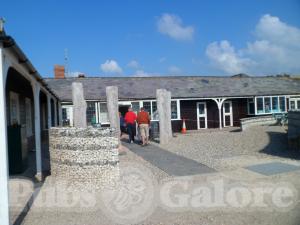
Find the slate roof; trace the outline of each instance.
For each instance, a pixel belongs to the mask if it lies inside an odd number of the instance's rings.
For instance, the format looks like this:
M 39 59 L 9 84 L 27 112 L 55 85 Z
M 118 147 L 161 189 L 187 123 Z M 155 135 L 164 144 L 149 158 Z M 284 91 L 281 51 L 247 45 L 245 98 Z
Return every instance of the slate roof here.
M 156 89 L 164 88 L 172 92 L 172 98 L 193 98 L 226 97 L 258 96 L 263 95 L 293 95 L 300 94 L 300 80 L 288 78 L 268 77 L 219 77 L 181 76 L 176 77 L 95 77 L 75 78 L 57 79 L 51 78 L 43 79 L 62 101 L 72 101 L 72 90 L 71 86 L 74 81 L 83 83 L 86 100 L 105 100 L 106 96 L 105 91 L 107 86 L 119 86 L 119 99 L 123 100 L 152 99 L 156 98 Z

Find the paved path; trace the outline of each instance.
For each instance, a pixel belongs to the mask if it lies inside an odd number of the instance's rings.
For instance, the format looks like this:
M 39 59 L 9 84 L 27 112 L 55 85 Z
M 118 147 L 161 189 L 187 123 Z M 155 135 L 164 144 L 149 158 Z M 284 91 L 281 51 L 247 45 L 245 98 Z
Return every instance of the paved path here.
M 137 144 L 130 144 L 123 142 L 122 144 L 128 148 L 128 149 L 160 169 L 164 171 L 168 174 L 172 176 L 186 176 L 207 173 L 216 172 L 215 170 L 205 165 L 195 161 L 176 154 L 170 152 L 160 148 L 157 146 L 150 144 L 147 146 L 143 147 Z

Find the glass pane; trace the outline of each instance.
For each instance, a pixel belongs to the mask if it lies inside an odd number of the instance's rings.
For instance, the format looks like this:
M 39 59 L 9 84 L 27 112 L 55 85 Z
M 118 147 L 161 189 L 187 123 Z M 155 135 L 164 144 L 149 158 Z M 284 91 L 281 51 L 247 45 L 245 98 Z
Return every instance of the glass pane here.
M 140 107 L 139 102 L 131 102 L 132 106 L 132 110 L 137 114 L 140 110 Z
M 280 109 L 281 112 L 286 111 L 286 108 L 285 97 L 279 97 Z
M 230 113 L 230 103 L 226 102 L 224 104 L 225 113 Z
M 87 111 L 86 109 L 87 124 L 90 125 L 95 124 L 96 122 L 95 106 L 95 102 L 87 102 Z
M 254 103 L 254 99 L 253 98 L 249 98 L 248 100 L 249 114 L 254 114 L 255 112 Z
M 258 114 L 263 113 L 264 113 L 263 102 L 263 98 L 259 97 L 261 98 L 257 98 L 257 112 Z
M 147 111 L 151 116 L 151 102 L 149 101 L 144 101 L 143 103 L 143 107 L 145 111 Z
M 171 119 L 177 119 L 177 101 L 171 101 Z
M 293 101 L 290 101 L 290 109 L 292 109 L 292 110 L 296 108 L 294 99 Z
M 278 102 L 278 97 L 272 97 L 272 112 L 278 112 L 279 111 Z
M 205 114 L 205 109 L 204 104 L 198 104 L 199 112 L 200 116 L 201 115 Z
M 297 100 L 297 109 L 300 109 L 300 100 Z
M 157 104 L 154 100 L 152 103 L 152 119 L 154 120 L 158 120 L 159 118 L 157 108 Z
M 107 104 L 105 103 L 100 103 L 100 114 L 99 112 L 100 123 L 105 123 L 109 122 L 107 108 Z
M 265 113 L 270 113 L 271 112 L 271 108 L 270 97 L 265 97 L 264 100 L 265 105 L 264 103 L 265 110 Z

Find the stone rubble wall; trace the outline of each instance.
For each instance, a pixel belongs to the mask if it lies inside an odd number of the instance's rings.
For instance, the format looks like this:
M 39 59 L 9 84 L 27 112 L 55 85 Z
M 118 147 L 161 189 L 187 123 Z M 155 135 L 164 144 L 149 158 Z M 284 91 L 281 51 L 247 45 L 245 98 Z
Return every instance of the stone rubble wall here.
M 108 185 L 115 182 L 119 175 L 118 140 L 118 132 L 113 128 L 92 128 L 56 127 L 50 129 L 49 136 L 49 145 L 50 157 L 51 173 L 52 177 L 58 178 L 60 180 L 65 180 L 71 184 L 80 185 L 83 187 L 91 186 L 93 188 L 100 188 L 104 185 Z
M 290 149 L 299 150 L 300 150 L 300 111 L 289 111 L 288 114 L 288 141 Z
M 272 115 L 268 116 L 270 115 L 266 116 L 258 116 L 254 117 L 244 118 L 240 120 L 241 124 L 241 130 L 243 131 L 250 127 L 254 126 L 265 125 L 272 125 L 277 123 L 277 121 Z

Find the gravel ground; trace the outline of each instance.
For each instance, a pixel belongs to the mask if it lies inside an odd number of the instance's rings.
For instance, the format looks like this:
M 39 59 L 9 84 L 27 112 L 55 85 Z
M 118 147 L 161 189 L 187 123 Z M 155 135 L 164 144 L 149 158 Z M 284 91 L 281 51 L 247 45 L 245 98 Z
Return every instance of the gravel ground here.
M 282 150 L 286 149 L 286 132 L 282 127 L 255 127 L 243 132 L 237 132 L 233 130 L 192 132 L 185 135 L 178 134 L 171 144 L 163 147 L 167 150 L 201 162 L 218 170 L 217 174 L 213 173 L 179 178 L 183 181 L 189 181 L 188 186 L 174 186 L 169 197 L 175 204 L 180 202 L 176 194 L 183 200 L 188 195 L 188 207 L 183 209 L 167 208 L 161 203 L 162 198 L 166 196 L 162 190 L 164 182 L 175 179 L 127 149 L 123 147 L 120 156 L 120 171 L 125 171 L 125 187 L 115 200 L 119 208 L 113 207 L 107 210 L 105 199 L 111 194 L 96 196 L 96 205 L 90 208 L 82 207 L 75 205 L 66 209 L 57 207 L 51 208 L 44 207 L 40 208 L 33 206 L 24 220 L 23 225 L 79 225 L 83 224 L 94 225 L 136 224 L 143 225 L 234 225 L 300 225 L 300 205 L 299 198 L 294 194 L 294 205 L 283 210 L 270 207 L 266 208 L 231 208 L 227 206 L 222 208 L 214 207 L 210 210 L 199 210 L 191 207 L 192 193 L 196 194 L 197 187 L 210 187 L 211 182 L 222 180 L 224 184 L 224 190 L 229 189 L 235 185 L 251 189 L 259 187 L 262 183 L 277 187 L 279 182 L 286 182 L 293 186 L 296 192 L 300 190 L 300 170 L 293 172 L 272 176 L 262 176 L 242 168 L 242 166 L 269 161 L 284 161 L 300 166 L 300 161 L 291 159 L 294 154 L 282 154 Z M 135 222 L 126 222 L 130 215 L 144 218 Z M 46 181 L 40 193 L 51 184 L 51 176 Z M 114 214 L 125 204 L 124 213 Z M 137 199 L 146 201 L 141 204 L 137 201 L 137 208 L 134 203 Z M 266 202 L 271 201 L 272 197 L 266 196 Z M 243 196 L 237 196 L 237 199 L 243 199 Z M 141 214 L 146 209 L 145 215 Z M 135 171 L 129 171 L 132 167 Z
M 263 161 L 275 160 L 286 161 L 291 161 L 297 164 L 297 161 L 292 159 L 299 159 L 299 154 L 288 151 L 286 129 L 279 126 L 260 126 L 256 127 L 252 127 L 247 130 L 242 132 L 236 129 L 210 130 L 195 132 L 191 132 L 183 135 L 181 134 L 176 134 L 176 137 L 167 145 L 163 146 L 163 148 L 169 151 L 197 161 L 215 169 L 221 171 L 233 169 L 243 166 L 245 166 Z

